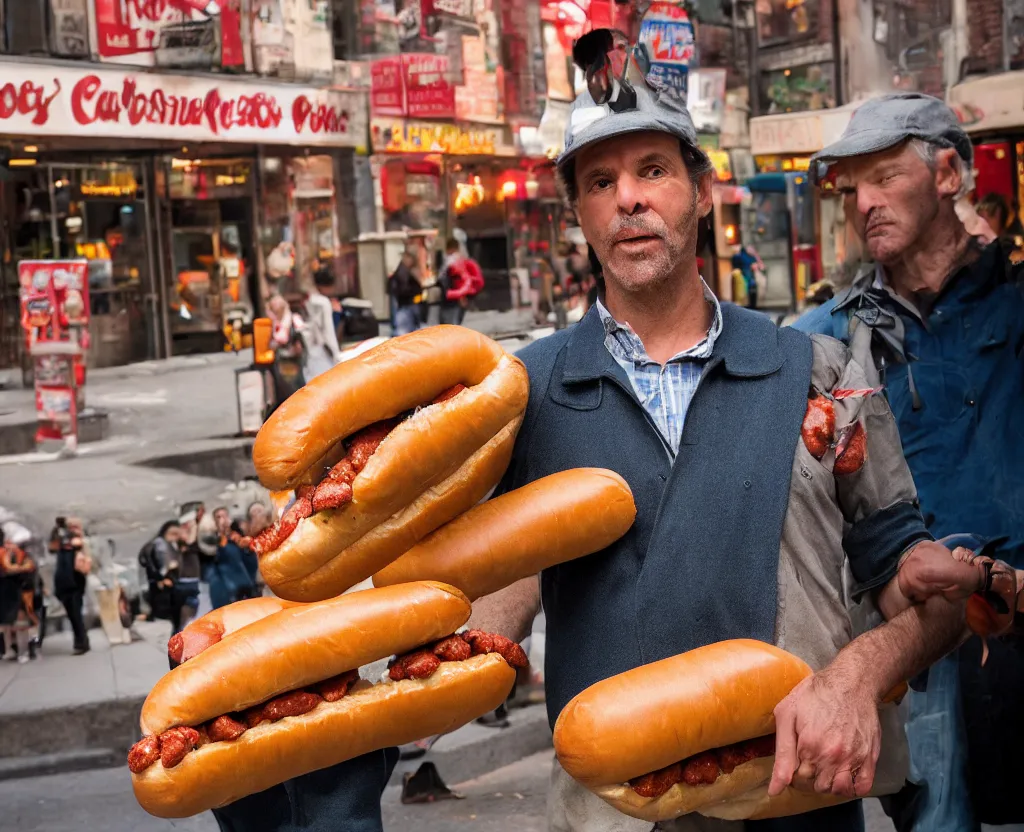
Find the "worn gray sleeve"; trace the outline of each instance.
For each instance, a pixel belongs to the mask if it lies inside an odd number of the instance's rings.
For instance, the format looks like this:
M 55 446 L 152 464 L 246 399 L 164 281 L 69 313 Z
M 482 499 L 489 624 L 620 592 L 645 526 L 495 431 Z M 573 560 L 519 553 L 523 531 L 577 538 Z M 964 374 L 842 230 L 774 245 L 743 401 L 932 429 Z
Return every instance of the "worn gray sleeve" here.
M 855 582 L 854 595 L 885 585 L 894 576 L 901 554 L 918 542 L 931 538 L 920 512 L 915 484 L 903 453 L 895 419 L 884 396 L 879 395 L 835 401 L 837 431 L 859 420 L 866 434 L 866 453 L 863 465 L 853 473 L 834 473 L 837 498 L 846 523 L 843 544 Z M 870 387 L 866 373 L 842 343 L 825 336 L 812 335 L 814 358 L 811 383 L 823 392 L 866 389 Z M 829 453 L 822 462 L 830 469 L 834 463 L 834 454 Z

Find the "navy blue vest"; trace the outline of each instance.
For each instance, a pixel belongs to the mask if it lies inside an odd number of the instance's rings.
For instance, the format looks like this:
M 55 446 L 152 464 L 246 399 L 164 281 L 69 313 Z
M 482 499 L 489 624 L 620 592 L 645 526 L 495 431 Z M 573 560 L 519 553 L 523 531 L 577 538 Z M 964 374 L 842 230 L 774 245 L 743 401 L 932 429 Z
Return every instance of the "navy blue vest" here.
M 604 329 L 594 309 L 576 327 L 531 345 L 519 354 L 531 374 L 530 404 L 503 489 L 517 487 L 560 470 L 590 466 L 612 469 L 627 479 L 637 505 L 636 523 L 620 541 L 602 552 L 549 569 L 541 575 L 546 622 L 546 695 L 551 725 L 571 698 L 595 682 L 611 675 L 719 640 L 740 637 L 774 641 L 780 537 L 788 503 L 793 461 L 810 385 L 812 354 L 809 336 L 778 327 L 760 315 L 730 305 L 723 306 L 724 328 L 687 415 L 679 453 L 675 462 L 655 426 L 637 400 L 626 376 L 604 346 Z

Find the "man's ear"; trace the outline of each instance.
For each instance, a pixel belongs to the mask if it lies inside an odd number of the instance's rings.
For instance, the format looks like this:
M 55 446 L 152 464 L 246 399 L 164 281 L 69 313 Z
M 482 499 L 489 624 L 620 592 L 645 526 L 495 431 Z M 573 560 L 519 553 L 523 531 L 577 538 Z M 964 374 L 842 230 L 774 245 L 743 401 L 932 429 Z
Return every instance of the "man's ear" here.
M 936 187 L 940 197 L 955 197 L 960 190 L 963 181 L 961 165 L 957 164 L 955 160 L 958 155 L 955 149 L 946 148 L 939 150 L 936 154 L 935 177 Z
M 697 186 L 698 190 L 697 198 L 698 216 L 703 219 L 710 214 L 713 208 L 712 185 L 713 177 L 711 173 L 707 173 L 701 177 Z

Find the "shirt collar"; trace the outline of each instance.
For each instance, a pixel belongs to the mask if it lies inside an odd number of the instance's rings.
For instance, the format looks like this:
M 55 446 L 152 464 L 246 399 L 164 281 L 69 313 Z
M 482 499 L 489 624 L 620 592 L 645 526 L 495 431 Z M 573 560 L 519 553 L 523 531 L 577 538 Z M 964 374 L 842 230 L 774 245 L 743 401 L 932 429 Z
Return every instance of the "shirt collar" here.
M 630 359 L 637 361 L 651 361 L 641 340 L 627 322 L 618 322 L 607 309 L 599 297 L 596 306 L 606 334 L 611 340 L 625 351 Z M 720 303 L 705 281 L 701 280 L 705 300 L 714 308 L 713 321 L 704 338 L 698 344 L 673 356 L 667 363 L 684 360 L 707 359 L 712 355 L 715 343 L 721 334 L 723 327 L 723 317 Z

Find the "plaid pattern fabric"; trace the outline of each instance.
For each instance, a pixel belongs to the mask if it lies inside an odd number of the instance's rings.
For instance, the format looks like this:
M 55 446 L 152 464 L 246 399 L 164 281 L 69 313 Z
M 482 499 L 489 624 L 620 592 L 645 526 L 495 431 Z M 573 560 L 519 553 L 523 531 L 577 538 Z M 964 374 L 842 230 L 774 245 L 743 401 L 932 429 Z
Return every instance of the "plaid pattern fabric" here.
M 629 325 L 617 322 L 599 299 L 596 306 L 604 325 L 606 335 L 604 343 L 609 352 L 626 373 L 639 401 L 650 415 L 674 454 L 678 452 L 688 407 L 698 387 L 705 362 L 712 354 L 715 342 L 721 333 L 723 325 L 721 306 L 705 282 L 704 289 L 706 301 L 714 307 L 714 320 L 705 338 L 695 346 L 674 356 L 663 367 L 649 357 L 641 340 Z

